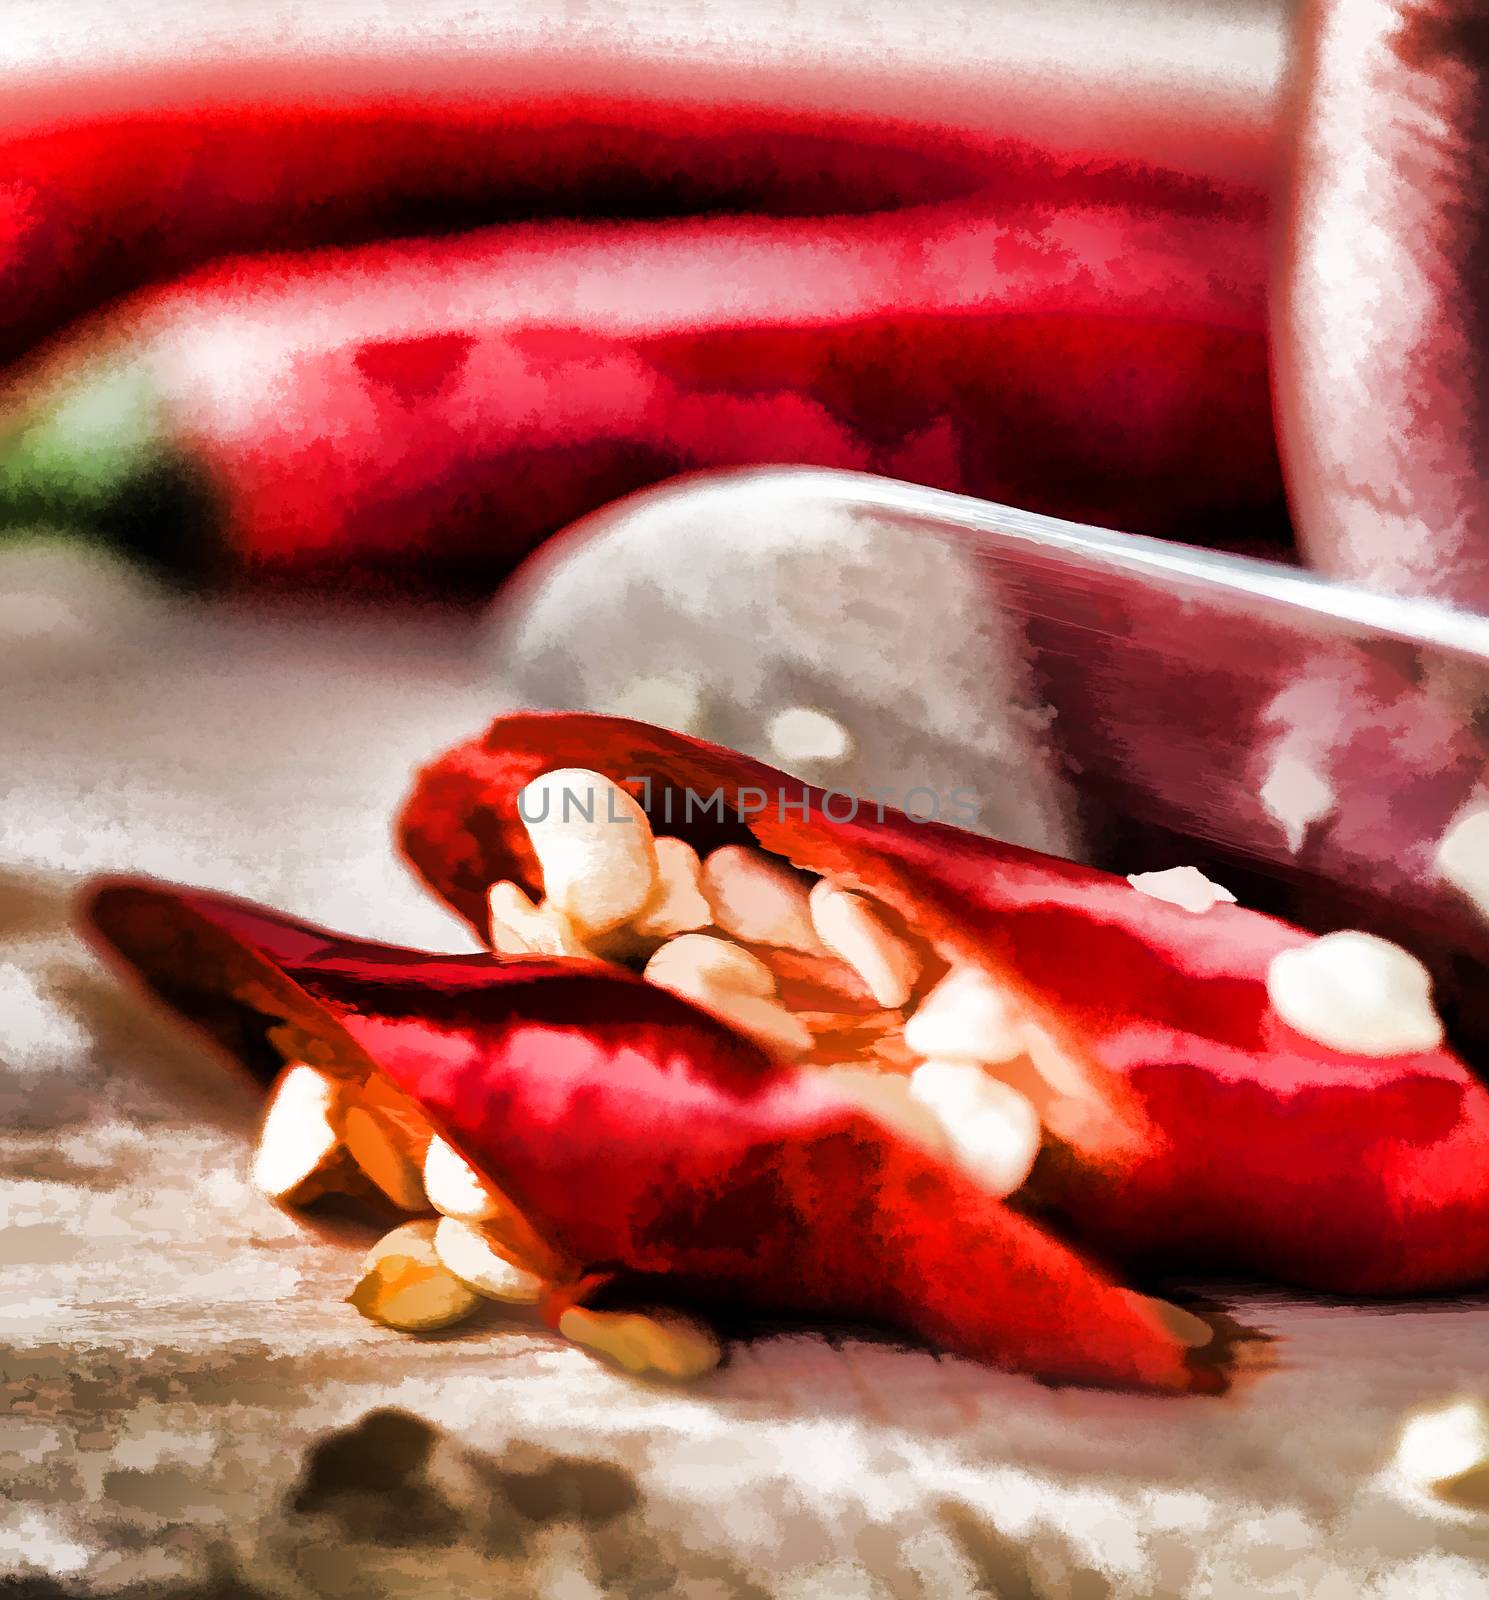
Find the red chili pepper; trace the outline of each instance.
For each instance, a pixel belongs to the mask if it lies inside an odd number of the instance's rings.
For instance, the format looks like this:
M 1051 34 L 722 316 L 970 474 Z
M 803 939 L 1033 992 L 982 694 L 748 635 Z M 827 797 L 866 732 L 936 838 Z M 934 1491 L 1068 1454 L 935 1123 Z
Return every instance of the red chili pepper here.
M 1005 200 L 1034 184 L 1048 205 L 1092 197 L 1049 175 L 1058 164 L 1114 194 L 1160 181 L 1159 168 L 1259 183 L 1268 175 L 1271 107 L 1266 96 L 1215 81 L 1202 96 L 1128 52 L 1063 60 L 1058 75 L 1032 66 L 1025 52 L 985 40 L 951 60 L 903 49 L 867 50 L 860 26 L 823 30 L 795 16 L 692 18 L 686 52 L 667 23 L 631 15 L 568 18 L 560 28 L 529 17 L 422 25 L 410 17 L 315 42 L 312 29 L 287 52 L 282 30 L 242 17 L 166 57 L 92 28 L 86 52 L 6 66 L 0 112 L 0 359 L 6 359 L 100 301 L 232 251 L 313 246 L 538 216 L 647 217 L 727 211 L 799 215 L 882 210 L 990 189 Z M 1011 140 L 1065 152 L 1028 163 Z
M 1489 336 L 1489 52 L 1483 8 L 1471 0 L 1408 0 L 1381 9 L 1340 0 L 1318 0 L 1298 12 L 1290 182 L 1275 274 L 1278 413 L 1287 444 L 1290 486 L 1312 566 L 1377 588 L 1433 596 L 1469 611 L 1489 609 L 1489 427 L 1485 426 Z
M 1110 205 L 1015 206 L 992 217 L 960 205 L 804 224 L 720 219 L 658 226 L 555 226 L 433 244 L 373 246 L 334 258 L 231 265 L 143 303 L 54 366 L 46 399 L 0 463 L 0 517 L 106 526 L 126 514 L 159 539 L 162 499 L 196 484 L 213 504 L 187 536 L 219 539 L 238 573 L 303 581 L 357 570 L 489 583 L 548 532 L 620 494 L 686 469 L 784 460 L 868 470 L 1081 518 L 1204 540 L 1287 538 L 1267 397 L 1262 236 L 1256 213 L 1184 192 L 1165 210 L 1152 189 Z M 75 431 L 78 415 L 110 416 L 107 450 Z
M 891 1134 L 812 1073 L 780 1064 L 686 1002 L 626 974 L 581 962 L 433 955 L 359 942 L 224 897 L 119 879 L 96 887 L 87 910 L 94 930 L 162 996 L 252 1066 L 278 1064 L 266 1032 L 286 1020 L 389 1076 L 478 1168 L 494 1176 L 551 1241 L 592 1272 L 661 1280 L 672 1292 L 769 1308 L 872 1318 L 899 1326 L 955 1352 L 1055 1379 L 1179 1390 L 1216 1387 L 1215 1372 L 1186 1363 L 1187 1351 L 1153 1308 L 948 1166 Z
M 370 100 L 347 95 L 282 103 L 211 103 L 74 122 L 10 140 L 4 147 L 7 177 L 0 235 L 0 359 L 9 359 L 102 300 L 235 251 L 337 244 L 387 235 L 450 231 L 506 218 L 563 215 L 662 217 L 726 210 L 790 216 L 880 210 L 971 193 L 990 184 L 1016 194 L 1044 167 L 952 131 L 758 106 L 695 104 L 580 94 L 528 97 L 485 94 Z
M 1143 1265 L 1241 1272 L 1334 1292 L 1383 1293 L 1464 1287 L 1489 1280 L 1489 1092 L 1448 1048 L 1381 1059 L 1334 1051 L 1293 1033 L 1270 1008 L 1265 979 L 1271 957 L 1311 937 L 1270 916 L 1223 904 L 1200 917 L 1147 896 L 1105 873 L 890 812 L 837 822 L 823 815 L 821 794 L 745 757 L 628 721 L 571 714 L 521 714 L 499 719 L 485 735 L 453 750 L 422 772 L 400 824 L 405 853 L 435 892 L 481 932 L 488 885 L 507 877 L 539 893 L 538 869 L 515 809 L 518 791 L 541 772 L 583 766 L 623 782 L 645 803 L 656 827 L 705 847 L 741 838 L 876 898 L 925 935 L 1000 975 L 1083 1068 L 1088 1099 L 1055 1108 L 1044 1120 L 1071 1155 L 1040 1175 L 1040 1198 L 1085 1245 Z M 687 818 L 686 794 L 708 797 L 719 788 L 729 819 Z M 770 798 L 744 825 L 732 817 L 745 793 Z
M 542 890 L 516 796 L 538 774 L 576 765 L 611 774 L 646 802 L 654 826 L 706 849 L 744 839 L 873 897 L 946 958 L 976 963 L 1019 999 L 1077 1074 L 1042 1110 L 1049 1145 L 1016 1205 L 1007 1205 L 860 1111 L 832 1075 L 772 1061 L 727 1025 L 613 967 L 538 957 L 440 956 L 363 943 L 218 896 L 125 879 L 99 885 L 88 908 L 94 931 L 168 1002 L 265 1075 L 281 1064 L 270 1034 L 285 1022 L 364 1070 L 385 1073 L 579 1270 L 752 1305 L 881 1318 L 956 1351 L 1053 1377 L 1176 1388 L 1213 1386 L 1149 1303 L 1118 1288 L 1061 1240 L 1164 1269 L 1241 1270 L 1317 1287 L 1376 1293 L 1477 1284 L 1489 1269 L 1489 1095 L 1447 1049 L 1374 1059 L 1314 1046 L 1271 1012 L 1264 977 L 1269 960 L 1310 937 L 1272 918 L 1224 904 L 1196 917 L 1096 871 L 888 812 L 844 820 L 844 805 L 739 755 L 618 718 L 520 713 L 442 758 L 421 774 L 401 824 L 405 851 L 439 896 L 481 930 L 488 887 L 503 877 Z

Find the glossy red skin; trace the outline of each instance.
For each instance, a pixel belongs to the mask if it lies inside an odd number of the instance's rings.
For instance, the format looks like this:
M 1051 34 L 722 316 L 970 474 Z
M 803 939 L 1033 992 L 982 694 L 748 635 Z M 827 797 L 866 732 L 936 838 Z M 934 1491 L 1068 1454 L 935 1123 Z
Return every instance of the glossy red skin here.
M 213 98 L 157 109 L 92 113 L 0 143 L 8 181 L 0 214 L 0 359 L 8 359 L 109 298 L 233 252 L 340 244 L 542 215 L 667 216 L 722 210 L 788 215 L 879 210 L 971 192 L 996 179 L 994 155 L 983 142 L 940 129 L 755 106 L 692 104 L 590 93 L 553 96 L 490 91 L 360 97 L 342 91 L 281 101 Z
M 1299 10 L 1292 169 L 1276 282 L 1277 396 L 1291 498 L 1310 565 L 1375 587 L 1433 596 L 1479 612 L 1489 609 L 1489 147 L 1489 27 L 1481 0 L 1308 0 Z
M 1217 1378 L 1186 1366 L 1185 1352 L 1140 1300 L 959 1174 L 870 1121 L 818 1076 L 773 1061 L 711 1017 L 630 975 L 583 962 L 427 954 L 360 942 L 225 897 L 125 878 L 95 885 L 84 913 L 96 943 L 261 1074 L 275 1059 L 261 1037 L 277 1020 L 292 1020 L 368 1061 L 416 1099 L 442 1133 L 510 1196 L 545 1237 L 589 1272 L 639 1278 L 692 1298 L 887 1322 L 945 1349 L 1051 1379 L 1178 1391 L 1216 1387 Z
M 488 588 L 544 535 L 614 497 L 692 467 L 782 461 L 857 467 L 1076 517 L 1209 543 L 1286 547 L 1288 532 L 1270 423 L 1262 311 L 1270 106 L 1176 81 L 1135 94 L 1130 73 L 1091 62 L 1033 74 L 1014 46 L 994 92 L 954 64 L 864 58 L 856 27 L 822 48 L 788 22 L 767 40 L 702 26 L 703 49 L 682 54 L 664 33 L 591 17 L 574 29 L 490 25 L 452 51 L 410 27 L 412 47 L 375 60 L 348 38 L 330 56 L 207 52 L 178 63 L 60 65 L 8 88 L 0 125 L 0 360 L 130 290 L 211 264 L 261 330 L 300 336 L 296 359 L 269 372 L 233 354 L 265 344 L 230 324 L 204 343 L 199 373 L 255 414 L 230 428 L 195 394 L 173 413 L 221 513 L 226 568 L 251 581 Z M 425 315 L 443 250 L 435 245 L 380 326 L 344 322 L 375 286 L 330 282 L 318 307 L 278 300 L 276 250 L 309 251 L 313 275 L 321 248 L 549 216 L 653 221 L 612 237 L 646 275 L 689 268 L 696 237 L 655 218 L 795 218 L 778 236 L 782 259 L 696 267 L 715 299 L 646 333 L 613 329 L 608 285 L 563 322 L 523 312 L 573 265 L 563 238 L 522 283 L 494 274 L 475 304 L 513 307 L 501 330 Z M 913 265 L 918 247 L 904 216 L 923 206 L 959 207 L 971 219 L 1033 209 L 1034 222 L 974 268 L 988 276 L 1084 262 L 1043 225 L 1086 208 L 1108 211 L 1119 245 L 1091 248 L 1095 291 L 1083 304 L 1004 303 L 1000 288 L 968 319 L 937 294 L 884 277 L 873 303 L 848 310 L 841 263 L 809 269 L 820 303 L 785 323 L 759 308 L 835 218 L 872 217 L 865 235 Z M 1240 321 L 1160 292 L 1171 257 L 1247 307 Z M 186 322 L 212 294 L 198 279 L 176 301 Z M 65 380 L 79 351 L 66 339 L 48 350 Z M 117 308 L 126 342 L 144 307 Z M 348 269 L 378 276 L 376 250 Z M 1226 234 L 1248 240 L 1239 262 Z
M 1489 1280 L 1489 1092 L 1447 1048 L 1383 1059 L 1332 1052 L 1291 1031 L 1270 1010 L 1264 979 L 1272 956 L 1311 937 L 1266 915 L 1224 904 L 1199 917 L 1136 892 L 1123 880 L 1074 864 L 863 804 L 858 819 L 841 824 L 822 815 L 820 793 L 740 755 L 619 718 L 527 713 L 499 719 L 486 735 L 454 749 L 421 772 L 399 825 L 405 853 L 433 890 L 481 932 L 486 887 L 509 876 L 536 893 L 542 886 L 514 805 L 521 786 L 543 771 L 577 766 L 624 780 L 650 778 L 653 826 L 706 847 L 742 838 L 875 895 L 943 946 L 1001 971 L 1077 1058 L 1110 1112 L 1059 1128 L 1072 1156 L 1038 1175 L 1039 1195 L 1086 1246 L 1144 1265 L 1249 1274 L 1329 1291 L 1375 1294 L 1471 1287 Z M 743 787 L 789 798 L 743 825 L 689 827 L 680 801 L 666 820 L 665 795 L 688 787 L 705 796 L 720 786 L 731 804 Z
M 913 35 L 886 51 L 864 52 L 862 27 L 822 30 L 801 17 L 695 19 L 686 52 L 663 20 L 621 13 L 562 20 L 512 16 L 440 22 L 414 15 L 287 44 L 281 28 L 245 14 L 167 57 L 112 29 L 73 31 L 86 48 L 7 65 L 0 111 L 0 360 L 106 299 L 228 253 L 442 231 L 531 216 L 649 217 L 726 212 L 800 216 L 890 209 L 990 189 L 1005 198 L 1028 176 L 1016 140 L 1035 148 L 1044 203 L 1067 204 L 1069 177 L 1136 200 L 1170 169 L 1227 180 L 1254 195 L 1271 169 L 1271 105 L 1209 82 L 1152 81 L 1136 95 L 1131 70 L 1096 59 L 1065 60 L 1058 74 L 1031 72 L 1016 39 L 975 66 L 918 56 Z
M 1265 237 L 1255 197 L 1147 173 L 1073 171 L 1025 155 L 969 198 L 858 217 L 708 219 L 496 229 L 448 241 L 397 242 L 308 257 L 235 260 L 129 303 L 37 375 L 58 384 L 103 352 L 144 353 L 169 428 L 215 497 L 229 567 L 254 581 L 313 582 L 357 570 L 448 586 L 488 586 L 549 533 L 619 496 L 688 470 L 786 461 L 874 472 L 1063 516 L 1201 542 L 1286 550 L 1288 530 L 1271 426 L 1264 323 Z

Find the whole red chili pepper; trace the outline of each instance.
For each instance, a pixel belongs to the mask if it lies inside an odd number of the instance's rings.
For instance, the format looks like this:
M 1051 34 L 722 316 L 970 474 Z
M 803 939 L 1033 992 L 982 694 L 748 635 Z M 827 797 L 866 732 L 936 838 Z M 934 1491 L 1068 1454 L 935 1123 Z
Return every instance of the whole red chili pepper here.
M 515 15 L 424 26 L 412 15 L 313 43 L 314 24 L 298 29 L 291 53 L 279 28 L 245 13 L 195 39 L 184 22 L 169 57 L 153 60 L 124 34 L 112 55 L 106 18 L 92 19 L 83 51 L 64 48 L 51 63 L 6 62 L 0 91 L 0 361 L 106 299 L 233 251 L 340 243 L 535 216 L 647 217 L 727 210 L 776 215 L 877 210 L 950 198 L 987 186 L 1007 199 L 1030 174 L 1010 140 L 1034 141 L 1059 163 L 1118 189 L 1162 167 L 1256 184 L 1267 176 L 1271 114 L 1267 96 L 1217 77 L 1200 97 L 1164 75 L 1161 49 L 1131 52 L 1121 65 L 1067 51 L 1058 75 L 1029 62 L 996 31 L 918 60 L 913 34 L 889 49 L 865 49 L 871 18 L 825 33 L 795 12 L 689 18 L 689 50 L 644 13 L 625 10 L 552 23 Z
M 445 232 L 515 216 L 661 217 L 716 211 L 787 215 L 872 211 L 963 195 L 993 182 L 1016 193 L 1031 178 L 1030 164 L 954 133 L 760 106 L 696 105 L 580 94 L 535 97 L 483 95 L 361 100 L 350 96 L 285 103 L 199 104 L 64 124 L 7 141 L 6 210 L 0 214 L 0 358 L 6 361 L 109 298 L 235 251 L 343 244 L 383 236 Z
M 701 851 L 746 838 L 876 900 L 950 960 L 978 964 L 1020 999 L 1077 1074 L 1042 1111 L 1049 1143 L 1025 1188 L 1010 1205 L 863 1111 L 832 1074 L 773 1060 L 725 1023 L 610 966 L 537 957 L 439 956 L 362 943 L 218 896 L 124 879 L 96 887 L 88 911 L 94 931 L 158 993 L 264 1075 L 280 1065 L 279 1028 L 315 1038 L 356 1068 L 389 1077 L 470 1162 L 512 1198 L 538 1233 L 582 1269 L 691 1296 L 887 1320 L 953 1350 L 1053 1377 L 1175 1388 L 1214 1386 L 1150 1303 L 1117 1288 L 1061 1238 L 1164 1268 L 1240 1269 L 1324 1288 L 1377 1292 L 1474 1284 L 1489 1271 L 1489 1095 L 1445 1048 L 1377 1059 L 1314 1046 L 1270 1011 L 1264 968 L 1309 937 L 1271 918 L 1225 905 L 1198 917 L 1091 870 L 895 814 L 832 821 L 821 794 L 732 753 L 616 718 L 527 714 L 507 718 L 422 773 L 401 825 L 406 852 L 440 896 L 483 930 L 487 889 L 502 877 L 542 889 L 516 795 L 538 774 L 583 764 L 643 794 L 656 829 L 689 838 Z
M 0 516 L 112 529 L 131 522 L 159 540 L 175 506 L 186 542 L 217 539 L 231 571 L 297 581 L 355 570 L 489 583 L 550 531 L 618 495 L 688 468 L 783 460 L 866 469 L 1072 516 L 1205 540 L 1286 538 L 1268 406 L 1260 213 L 1184 190 L 1163 210 L 1152 187 L 1115 205 L 1012 206 L 989 217 L 959 205 L 810 224 L 722 219 L 656 226 L 554 226 L 432 244 L 373 246 L 338 257 L 229 266 L 146 301 L 51 367 L 46 391 L 0 461 Z
M 1279 417 L 1286 441 L 1290 486 L 1310 561 L 1322 570 L 1397 592 L 1427 594 L 1482 613 L 1489 605 L 1489 311 L 1489 46 L 1483 6 L 1471 0 L 1311 0 L 1298 8 L 1296 132 L 1282 251 L 1275 283 Z

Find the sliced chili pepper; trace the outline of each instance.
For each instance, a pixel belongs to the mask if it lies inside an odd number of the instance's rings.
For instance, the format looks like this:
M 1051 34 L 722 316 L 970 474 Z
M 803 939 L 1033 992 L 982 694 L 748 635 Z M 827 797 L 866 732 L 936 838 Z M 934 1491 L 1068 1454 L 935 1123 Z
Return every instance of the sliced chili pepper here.
M 97 885 L 86 910 L 95 934 L 158 994 L 262 1074 L 278 1060 L 268 1034 L 287 1023 L 411 1093 L 449 1140 L 514 1198 L 550 1239 L 591 1273 L 663 1280 L 673 1292 L 764 1307 L 886 1320 L 948 1349 L 1050 1378 L 1178 1390 L 1215 1386 L 1213 1373 L 1195 1368 L 1152 1304 L 1117 1286 L 1068 1248 L 948 1166 L 887 1131 L 817 1074 L 775 1062 L 706 1013 L 625 973 L 581 961 L 434 955 L 361 942 L 222 897 L 133 879 Z
M 358 571 L 488 585 L 546 534 L 616 496 L 688 469 L 785 460 L 867 470 L 1073 517 L 1208 542 L 1288 542 L 1266 385 L 1263 235 L 1255 217 L 1182 199 L 1167 211 L 1136 198 L 1106 205 L 943 207 L 807 223 L 720 219 L 657 226 L 557 225 L 436 242 L 383 244 L 332 256 L 232 263 L 137 303 L 52 360 L 0 459 L 0 522 L 51 520 L 159 542 L 177 524 L 182 544 L 215 545 L 231 573 L 300 582 Z
M 363 943 L 222 898 L 138 881 L 103 884 L 90 904 L 93 928 L 167 1000 L 264 1073 L 309 1039 L 352 1077 L 386 1077 L 516 1209 L 573 1282 L 664 1283 L 673 1294 L 886 1320 L 954 1350 L 1054 1377 L 1178 1388 L 1214 1385 L 1152 1304 L 1114 1286 L 1061 1239 L 1166 1269 L 1244 1270 L 1319 1287 L 1370 1292 L 1470 1286 L 1489 1268 L 1489 1096 L 1447 1049 L 1419 1046 L 1380 1058 L 1313 1044 L 1272 1010 L 1267 968 L 1311 939 L 1277 920 L 1223 904 L 1196 915 L 1095 871 L 888 812 L 870 818 L 739 755 L 621 719 L 520 713 L 438 761 L 421 776 L 402 823 L 406 852 L 439 894 L 480 930 L 493 883 L 544 888 L 519 792 L 544 773 L 607 772 L 645 804 L 655 829 L 690 839 L 701 851 L 746 840 L 880 906 L 947 964 L 980 970 L 1030 1018 L 1061 1066 L 1040 1112 L 1048 1143 L 1026 1184 L 1005 1204 L 968 1164 L 879 1116 L 837 1071 L 781 1063 L 722 1021 L 611 966 L 582 959 L 434 955 Z M 593 820 L 575 842 L 574 868 L 599 845 Z M 854 1003 L 846 1019 L 871 1037 L 878 1020 Z M 810 990 L 811 962 L 791 961 L 786 977 Z
M 992 971 L 1039 1019 L 1081 1071 L 1082 1087 L 1045 1113 L 1059 1153 L 1036 1173 L 1036 1200 L 1085 1244 L 1134 1262 L 1249 1274 L 1337 1292 L 1381 1293 L 1466 1287 L 1489 1279 L 1489 1092 L 1448 1048 L 1382 1058 L 1331 1050 L 1294 1032 L 1272 1011 L 1265 978 L 1273 956 L 1308 943 L 1311 936 L 1267 915 L 1224 904 L 1200 916 L 1140 894 L 1120 878 L 861 803 L 851 820 L 832 820 L 821 793 L 737 754 L 618 718 L 526 713 L 499 719 L 485 735 L 453 750 L 422 772 L 400 823 L 406 855 L 440 897 L 482 932 L 488 886 L 505 878 L 540 893 L 539 870 L 515 806 L 519 790 L 540 773 L 579 766 L 622 782 L 647 808 L 657 831 L 677 834 L 703 848 L 743 839 L 876 899 L 949 954 Z

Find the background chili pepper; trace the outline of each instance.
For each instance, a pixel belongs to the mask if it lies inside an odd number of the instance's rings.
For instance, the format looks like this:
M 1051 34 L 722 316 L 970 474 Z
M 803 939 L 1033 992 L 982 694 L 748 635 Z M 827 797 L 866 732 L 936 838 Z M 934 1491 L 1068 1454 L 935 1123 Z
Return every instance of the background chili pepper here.
M 989 186 L 1017 195 L 1040 173 L 1021 152 L 938 129 L 726 103 L 682 104 L 613 96 L 491 97 L 422 103 L 405 98 L 346 104 L 334 100 L 278 105 L 201 105 L 87 121 L 17 138 L 4 147 L 8 170 L 0 246 L 0 361 L 21 354 L 76 316 L 147 282 L 164 280 L 226 254 L 449 232 L 502 219 L 551 216 L 653 218 L 723 211 L 785 216 L 877 211 L 961 196 Z
M 1040 1195 L 1082 1238 L 1129 1260 L 1251 1274 L 1344 1293 L 1382 1293 L 1476 1285 L 1489 1278 L 1489 1093 L 1448 1049 L 1380 1059 L 1331 1050 L 1290 1031 L 1272 1012 L 1264 980 L 1272 956 L 1310 937 L 1271 916 L 1225 904 L 1198 916 L 1135 891 L 1120 877 L 889 811 L 835 822 L 820 812 L 821 793 L 735 753 L 621 719 L 562 713 L 501 717 L 486 734 L 455 748 L 421 773 L 399 824 L 404 851 L 428 884 L 480 932 L 487 885 L 509 876 L 539 894 L 542 884 L 514 806 L 520 788 L 543 771 L 586 766 L 624 783 L 649 807 L 656 826 L 710 848 L 721 836 L 689 825 L 684 797 L 721 792 L 734 829 L 742 787 L 775 797 L 745 825 L 762 847 L 881 899 L 914 929 L 1004 976 L 1087 1071 L 1092 1103 L 1046 1122 L 1076 1155 L 1039 1180 Z M 801 821 L 797 800 L 810 795 L 814 811 Z
M 779 40 L 677 51 L 630 24 L 609 41 L 603 20 L 555 48 L 503 23 L 455 57 L 420 52 L 396 72 L 369 60 L 196 62 L 90 81 L 86 73 L 12 97 L 0 248 L 0 352 L 16 352 L 114 295 L 239 251 L 316 247 L 532 216 L 649 219 L 724 212 L 797 219 L 732 267 L 685 229 L 617 231 L 615 249 L 634 247 L 659 299 L 652 349 L 611 348 L 606 287 L 564 319 L 570 355 L 490 339 L 489 306 L 503 305 L 509 341 L 574 264 L 561 232 L 514 285 L 494 259 L 482 306 L 439 315 L 448 251 L 512 249 L 495 234 L 468 246 L 408 245 L 363 256 L 230 259 L 175 294 L 176 333 L 195 325 L 188 377 L 264 409 L 230 423 L 194 394 L 183 418 L 172 376 L 98 390 L 59 348 L 56 373 L 69 400 L 0 476 L 0 520 L 85 527 L 178 562 L 301 583 L 360 574 L 485 587 L 544 533 L 622 492 L 693 466 L 775 459 L 850 464 L 1209 542 L 1283 545 L 1288 537 L 1269 425 L 1259 286 L 1269 120 L 1265 103 L 1204 101 L 1160 83 L 1137 105 L 1128 79 L 1073 64 L 1053 82 L 1017 54 L 990 63 L 1001 93 L 990 97 L 972 70 L 843 52 L 782 76 Z M 970 253 L 984 244 L 984 219 L 1030 214 L 990 257 L 976 326 L 932 284 L 905 284 L 890 255 L 920 249 L 909 215 L 928 205 L 964 206 Z M 841 218 L 857 214 L 880 292 L 863 296 L 849 260 L 813 261 L 813 251 L 842 247 Z M 1161 315 L 1152 305 L 1174 267 L 1248 304 L 1238 322 L 1181 287 Z M 771 310 L 781 281 L 815 271 L 816 305 L 775 326 Z M 1085 264 L 1094 275 L 1081 305 L 1043 306 L 1028 282 L 1069 279 Z M 667 293 L 686 276 L 715 279 L 713 304 L 668 318 Z M 253 347 L 298 331 L 304 343 L 270 373 L 254 362 Z M 121 309 L 113 332 L 146 345 L 152 301 Z M 994 325 L 1004 275 L 1024 324 Z M 640 381 L 618 386 L 583 370 L 631 364 Z M 1084 240 L 1058 225 L 1109 214 Z M 356 317 L 375 301 L 387 322 Z
M 0 356 L 17 352 L 97 302 L 227 253 L 419 234 L 533 216 L 644 217 L 736 209 L 775 215 L 881 210 L 1012 182 L 1007 140 L 1021 141 L 1071 162 L 1126 163 L 1257 185 L 1271 170 L 1268 96 L 1222 74 L 1207 74 L 1203 93 L 1172 70 L 1175 53 L 1197 61 L 1214 46 L 1214 30 L 1170 24 L 1142 49 L 1092 50 L 1084 30 L 1064 29 L 1057 74 L 1015 29 L 989 28 L 969 37 L 934 23 L 909 33 L 865 12 L 849 29 L 794 10 L 688 15 L 684 49 L 664 14 L 621 6 L 564 15 L 364 16 L 353 30 L 302 17 L 289 36 L 267 12 L 177 19 L 170 44 L 101 13 L 90 18 L 85 52 L 61 30 L 17 21 L 19 51 L 0 80 Z M 27 55 L 53 30 L 66 48 Z
M 1291 487 L 1309 559 L 1323 570 L 1396 591 L 1433 595 L 1479 611 L 1489 609 L 1489 131 L 1489 23 L 1477 0 L 1309 0 L 1300 10 L 1297 80 L 1292 97 L 1296 126 L 1277 284 L 1278 399 Z
M 862 468 L 1064 514 L 1210 542 L 1282 545 L 1287 530 L 1268 413 L 1261 210 L 1253 197 L 1152 175 L 1046 169 L 1048 204 L 1020 198 L 987 213 L 958 204 L 800 226 L 756 220 L 500 230 L 447 243 L 382 245 L 313 259 L 228 264 L 136 303 L 45 370 L 43 410 L 0 465 L 0 489 L 14 521 L 56 520 L 197 552 L 208 543 L 229 572 L 298 583 L 343 573 L 419 575 L 426 584 L 486 586 L 547 533 L 618 495 L 687 469 L 783 459 Z

